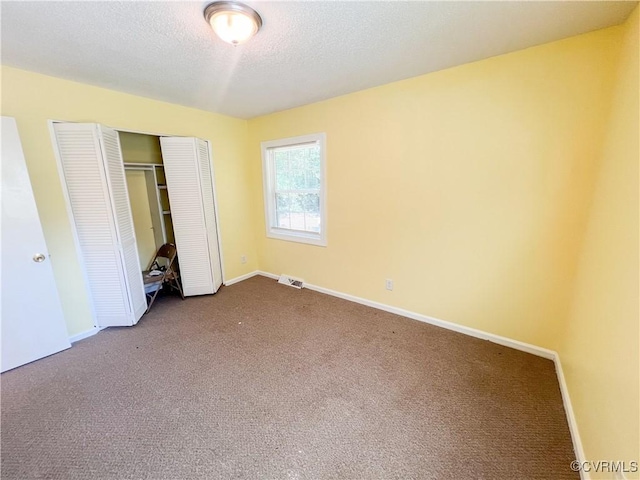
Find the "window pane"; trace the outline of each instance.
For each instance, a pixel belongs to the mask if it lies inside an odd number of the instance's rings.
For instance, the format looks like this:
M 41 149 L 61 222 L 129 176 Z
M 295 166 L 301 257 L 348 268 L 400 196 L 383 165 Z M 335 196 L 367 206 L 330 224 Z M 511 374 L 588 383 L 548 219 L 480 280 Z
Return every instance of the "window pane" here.
M 320 230 L 321 224 L 321 219 L 319 214 L 311 214 L 307 213 L 305 218 L 306 224 L 306 231 L 314 232 L 319 233 L 321 229 Z
M 304 193 L 289 193 L 289 211 L 297 213 L 304 213 Z
M 275 151 L 274 156 L 276 187 L 277 190 L 286 190 L 290 188 L 289 169 L 288 152 L 284 151 Z
M 277 197 L 286 196 L 288 204 L 287 205 L 289 215 L 288 220 L 291 229 L 305 231 L 320 232 L 320 217 L 319 194 L 305 194 L 300 193 L 296 194 L 281 194 Z M 283 228 L 279 220 L 278 225 Z M 284 212 L 284 208 L 278 210 Z
M 284 213 L 279 212 L 277 215 L 278 216 L 277 220 L 278 224 L 277 223 L 278 228 L 292 229 L 291 228 L 290 216 L 288 212 L 284 212 Z
M 276 194 L 276 223 L 277 227 L 282 228 L 291 228 L 289 208 L 290 203 L 289 194 Z
M 306 162 L 307 178 L 307 188 L 313 189 L 320 188 L 321 183 L 320 176 L 321 178 L 320 159 L 320 150 L 319 146 L 314 146 L 308 150 L 309 155 Z
M 292 229 L 306 231 L 305 225 L 304 204 L 303 200 L 304 194 L 290 194 L 290 211 L 291 227 Z
M 305 167 L 305 161 L 308 155 L 308 148 L 296 148 L 289 151 L 289 157 L 292 170 L 303 170 Z
M 306 194 L 305 197 L 306 208 L 305 209 L 305 220 L 306 230 L 314 232 L 320 232 L 321 226 L 320 205 L 319 194 Z
M 303 168 L 296 170 L 291 172 L 291 188 L 297 190 L 301 190 L 306 188 L 305 171 Z
M 273 153 L 275 173 L 275 186 L 277 191 L 288 190 L 298 190 L 319 189 L 321 184 L 320 153 L 320 146 L 311 144 L 305 147 L 287 148 L 274 149 Z

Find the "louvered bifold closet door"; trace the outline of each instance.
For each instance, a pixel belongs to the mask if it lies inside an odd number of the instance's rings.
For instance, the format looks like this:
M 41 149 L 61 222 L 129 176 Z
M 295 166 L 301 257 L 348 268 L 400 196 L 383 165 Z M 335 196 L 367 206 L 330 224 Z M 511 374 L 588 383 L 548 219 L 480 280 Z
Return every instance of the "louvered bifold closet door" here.
M 198 159 L 204 215 L 208 241 L 210 258 L 213 272 L 214 291 L 217 291 L 222 283 L 222 274 L 221 259 L 219 250 L 218 233 L 215 208 L 214 191 L 214 185 L 211 160 L 209 154 L 208 143 L 197 138 Z
M 188 296 L 214 293 L 216 289 L 214 285 L 214 277 L 211 259 L 200 178 L 200 174 L 197 139 L 188 137 L 161 137 L 161 147 L 172 221 L 184 294 Z
M 105 168 L 107 175 L 116 228 L 118 235 L 124 270 L 125 280 L 128 287 L 128 292 L 135 323 L 140 319 L 147 309 L 147 305 L 136 240 L 130 201 L 128 193 L 121 147 L 118 134 L 115 130 L 102 126 L 98 126 L 101 136 L 101 143 Z
M 81 263 L 85 273 L 98 327 L 133 325 L 137 320 L 130 299 L 123 252 L 120 244 L 109 184 L 103 157 L 103 149 L 98 124 L 55 123 L 54 128 L 64 186 L 70 211 L 71 219 L 74 224 L 80 250 Z

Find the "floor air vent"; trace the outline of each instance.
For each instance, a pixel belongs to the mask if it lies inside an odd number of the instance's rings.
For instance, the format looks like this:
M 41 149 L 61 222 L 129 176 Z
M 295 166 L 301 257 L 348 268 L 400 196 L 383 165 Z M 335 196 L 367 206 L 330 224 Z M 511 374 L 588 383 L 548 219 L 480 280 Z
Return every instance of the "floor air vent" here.
M 278 280 L 278 283 L 293 287 L 298 289 L 302 289 L 304 286 L 304 281 L 287 275 L 281 275 Z

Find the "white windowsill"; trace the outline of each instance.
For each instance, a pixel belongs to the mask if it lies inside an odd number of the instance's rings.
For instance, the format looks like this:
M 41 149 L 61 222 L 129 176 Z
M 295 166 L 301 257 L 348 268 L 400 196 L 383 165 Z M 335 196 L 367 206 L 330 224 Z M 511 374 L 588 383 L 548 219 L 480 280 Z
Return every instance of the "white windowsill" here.
M 321 234 L 308 233 L 302 232 L 290 231 L 283 229 L 270 228 L 267 232 L 267 237 L 270 238 L 294 242 L 307 244 L 324 247 L 327 245 L 326 238 L 323 238 Z

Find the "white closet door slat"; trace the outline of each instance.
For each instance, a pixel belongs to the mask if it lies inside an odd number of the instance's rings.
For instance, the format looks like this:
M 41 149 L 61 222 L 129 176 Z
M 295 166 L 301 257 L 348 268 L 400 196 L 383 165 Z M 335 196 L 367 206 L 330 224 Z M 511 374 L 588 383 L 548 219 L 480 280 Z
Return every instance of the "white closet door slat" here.
M 54 128 L 66 190 L 81 252 L 82 261 L 86 274 L 97 324 L 99 327 L 132 325 L 132 317 L 118 241 L 102 157 L 97 125 L 89 124 L 55 123 Z
M 215 293 L 209 250 L 208 237 L 204 213 L 200 182 L 196 139 L 185 137 L 161 137 L 161 148 L 169 198 L 171 215 L 178 254 L 178 259 L 184 294 L 188 296 Z
M 222 271 L 218 240 L 214 196 L 214 189 L 212 172 L 208 146 L 204 140 L 197 139 L 198 156 L 198 160 L 200 172 L 201 188 L 205 221 L 209 249 L 210 259 L 213 271 L 214 291 L 217 291 L 222 284 Z
M 127 285 L 127 291 L 133 314 L 133 324 L 138 321 L 146 311 L 147 305 L 143 282 L 140 267 L 134 227 L 126 181 L 124 166 L 118 133 L 114 130 L 103 126 L 99 126 L 104 163 L 106 171 L 117 233 L 119 238 L 120 252 L 124 267 L 125 281 Z

